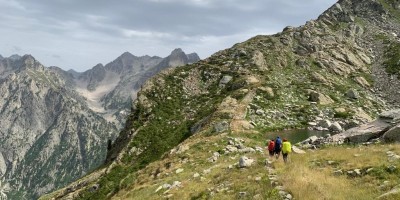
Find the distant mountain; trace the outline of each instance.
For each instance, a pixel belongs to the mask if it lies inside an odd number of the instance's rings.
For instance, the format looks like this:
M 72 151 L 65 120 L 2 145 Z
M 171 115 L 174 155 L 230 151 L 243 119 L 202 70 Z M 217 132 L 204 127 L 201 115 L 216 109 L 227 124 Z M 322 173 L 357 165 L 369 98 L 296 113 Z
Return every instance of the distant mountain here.
M 0 67 L 0 97 L 0 144 L 0 182 L 8 187 L 10 199 L 34 198 L 43 193 L 63 185 L 81 176 L 101 164 L 105 157 L 107 140 L 114 138 L 117 130 L 113 124 L 109 123 L 98 114 L 87 107 L 83 98 L 70 87 L 60 73 L 60 69 L 46 68 L 29 55 L 22 56 L 14 56 L 1 60 Z
M 145 56 L 137 57 L 127 52 L 112 62 L 104 66 L 101 63 L 82 73 L 71 70 L 65 71 L 57 67 L 45 67 L 30 55 L 19 56 L 15 55 L 0 59 L 0 175 L 0 191 L 7 191 L 8 199 L 35 199 L 40 195 L 62 186 L 80 177 L 99 166 L 104 160 L 106 155 L 108 140 L 113 141 L 117 134 L 118 127 L 122 126 L 125 121 L 125 115 L 130 107 L 138 89 L 143 82 L 159 71 L 177 64 L 159 65 L 165 58 Z M 188 60 L 186 53 L 173 58 L 179 60 Z
M 186 54 L 180 49 L 174 49 L 167 58 L 145 56 L 137 57 L 128 52 L 126 52 L 113 61 L 105 65 L 99 64 L 95 66 L 91 69 L 84 72 L 75 78 L 76 89 L 82 96 L 86 97 L 88 105 L 93 109 L 104 114 L 105 118 L 118 124 L 124 124 L 126 115 L 124 114 L 129 112 L 132 100 L 136 98 L 136 93 L 144 82 L 148 79 L 166 68 L 180 66 L 190 63 L 196 62 L 200 59 L 196 53 Z

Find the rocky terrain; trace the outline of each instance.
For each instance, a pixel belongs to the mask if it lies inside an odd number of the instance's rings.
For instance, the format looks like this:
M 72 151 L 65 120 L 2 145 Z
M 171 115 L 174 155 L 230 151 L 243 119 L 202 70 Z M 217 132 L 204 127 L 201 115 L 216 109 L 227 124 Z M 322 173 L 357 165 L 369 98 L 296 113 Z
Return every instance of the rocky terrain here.
M 123 125 L 130 110 L 132 101 L 136 98 L 136 94 L 145 81 L 159 72 L 167 68 L 172 67 L 181 66 L 190 63 L 194 63 L 200 59 L 196 53 L 186 54 L 180 49 L 175 49 L 167 58 L 144 56 L 138 57 L 133 55 L 128 52 L 123 53 L 120 57 L 104 66 L 100 64 L 80 74 L 75 74 L 71 73 L 74 77 L 73 81 L 79 94 L 86 98 L 88 104 L 91 109 L 102 114 L 108 121 L 115 122 L 117 126 Z
M 35 199 L 40 195 L 65 185 L 88 173 L 102 164 L 106 156 L 108 142 L 115 139 L 119 129 L 125 122 L 124 113 L 128 112 L 139 88 L 144 81 L 164 69 L 197 61 L 197 54 L 186 55 L 181 49 L 175 49 L 171 55 L 165 58 L 145 56 L 137 57 L 127 52 L 123 54 L 114 61 L 104 66 L 100 64 L 85 72 L 81 73 L 71 71 L 67 72 L 57 67 L 44 67 L 30 55 L 20 56 L 16 55 L 6 58 L 0 57 L 0 93 L 2 97 L 0 101 L 0 144 L 0 190 L 1 194 L 0 199 Z
M 395 199 L 400 196 L 396 189 L 400 183 L 396 169 L 400 166 L 398 160 L 388 164 L 382 157 L 367 162 L 368 156 L 375 151 L 377 156 L 391 151 L 390 157 L 400 154 L 398 146 L 373 146 L 365 149 L 365 154 L 352 153 L 364 148 L 359 146 L 331 147 L 318 153 L 292 155 L 299 164 L 285 167 L 278 162 L 265 161 L 263 147 L 270 131 L 290 129 L 303 129 L 330 130 L 332 134 L 341 133 L 344 142 L 360 128 L 351 129 L 373 121 L 384 111 L 399 108 L 399 65 L 400 3 L 392 0 L 340 0 L 317 19 L 309 21 L 299 27 L 287 27 L 280 33 L 268 36 L 258 36 L 218 52 L 206 59 L 193 64 L 165 71 L 146 82 L 140 91 L 124 130 L 120 133 L 109 152 L 104 166 L 63 189 L 42 197 L 44 199 L 200 199 L 208 198 L 223 199 L 243 198 L 248 199 L 314 199 L 321 197 L 332 199 L 350 199 L 362 196 L 368 199 Z M 332 172 L 345 167 L 348 174 L 366 174 L 367 165 L 374 166 L 371 174 L 352 182 L 341 176 L 335 177 Z M 318 164 L 308 158 L 322 159 L 323 155 L 333 156 L 340 165 L 333 169 Z M 391 117 L 393 135 L 387 142 L 398 141 L 398 127 L 396 117 Z M 281 175 L 286 173 L 305 175 L 292 184 Z M 387 127 L 378 136 L 366 137 L 365 142 L 378 138 L 387 131 Z M 390 184 L 380 188 L 376 184 L 391 179 Z M 321 182 L 307 181 L 315 178 Z M 305 169 L 302 174 L 296 169 Z M 310 193 L 310 198 L 301 196 Z M 306 152 L 295 148 L 298 153 Z M 342 189 L 351 187 L 353 191 Z

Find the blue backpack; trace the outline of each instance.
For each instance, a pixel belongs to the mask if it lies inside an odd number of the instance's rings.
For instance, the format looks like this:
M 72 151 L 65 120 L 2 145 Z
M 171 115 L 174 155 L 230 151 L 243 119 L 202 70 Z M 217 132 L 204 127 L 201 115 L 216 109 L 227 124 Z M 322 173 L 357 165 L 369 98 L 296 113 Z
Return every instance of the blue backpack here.
M 278 137 L 276 140 L 275 144 L 275 148 L 280 148 L 282 144 L 282 140 Z

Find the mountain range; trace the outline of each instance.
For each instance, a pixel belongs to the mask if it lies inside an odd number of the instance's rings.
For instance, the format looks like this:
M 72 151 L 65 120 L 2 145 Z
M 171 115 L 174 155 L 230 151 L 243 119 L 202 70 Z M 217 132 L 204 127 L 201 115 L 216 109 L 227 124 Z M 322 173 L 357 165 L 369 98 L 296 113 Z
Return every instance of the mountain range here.
M 104 66 L 99 64 L 84 72 L 65 71 L 57 67 L 45 67 L 30 55 L 14 55 L 7 58 L 0 57 L 0 93 L 2 97 L 0 101 L 0 144 L 0 187 L 2 191 L 7 191 L 9 199 L 31 199 L 71 182 L 101 165 L 105 159 L 108 141 L 113 141 L 116 137 L 119 129 L 124 126 L 125 118 L 130 109 L 132 102 L 141 86 L 146 80 L 159 72 L 168 68 L 195 62 L 200 59 L 195 53 L 187 55 L 180 49 L 175 49 L 167 58 L 144 56 L 138 57 L 126 52 L 112 62 Z

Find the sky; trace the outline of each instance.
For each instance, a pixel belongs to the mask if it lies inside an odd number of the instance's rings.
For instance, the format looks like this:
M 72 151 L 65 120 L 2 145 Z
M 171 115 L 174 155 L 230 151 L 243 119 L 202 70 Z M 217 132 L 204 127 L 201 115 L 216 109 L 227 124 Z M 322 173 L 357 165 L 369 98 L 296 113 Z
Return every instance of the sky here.
M 257 35 L 267 35 L 277 33 L 287 26 L 296 26 L 303 25 L 307 20 L 315 19 L 324 11 L 334 4 L 337 0 L 120 0 L 116 1 L 106 0 L 0 0 L 0 53 L 4 58 L 16 54 L 23 55 L 29 53 L 45 66 L 57 66 L 67 70 L 85 71 L 99 63 L 107 64 L 123 53 L 127 51 L 137 56 L 145 55 L 167 57 L 174 48 L 181 48 L 187 53 L 196 52 L 203 59 L 220 50 L 228 48 Z

